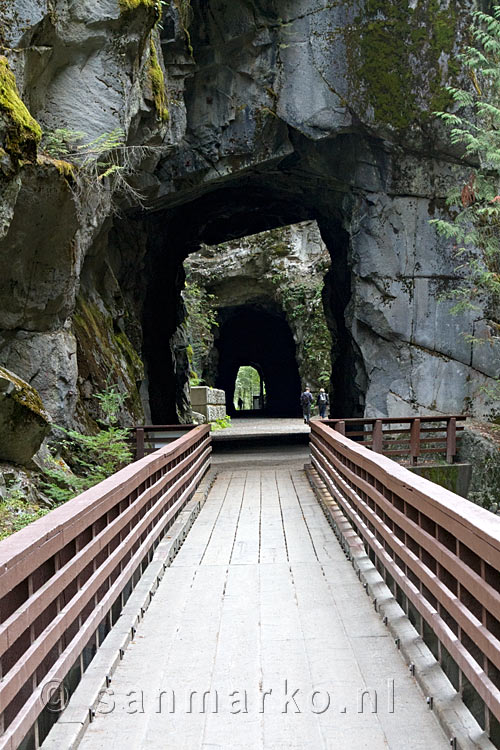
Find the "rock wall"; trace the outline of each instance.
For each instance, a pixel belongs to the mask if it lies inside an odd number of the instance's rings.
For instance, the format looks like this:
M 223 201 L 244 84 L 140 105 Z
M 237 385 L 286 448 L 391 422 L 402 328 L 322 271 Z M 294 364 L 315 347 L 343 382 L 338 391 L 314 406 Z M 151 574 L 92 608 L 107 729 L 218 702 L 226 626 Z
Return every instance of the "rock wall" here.
M 500 441 L 497 432 L 485 425 L 467 422 L 467 426 L 459 443 L 458 459 L 472 464 L 472 479 L 468 499 L 496 513 L 500 512 Z
M 177 10 L 186 3 L 161 4 L 153 0 L 26 0 L 1 4 L 0 113 L 0 362 L 37 388 L 53 421 L 90 428 L 96 415 L 92 395 L 111 380 L 129 394 L 123 422 L 140 420 L 149 391 L 153 421 L 168 422 L 185 413 L 187 365 L 179 368 L 175 351 L 184 347 L 175 335 L 182 317 L 183 260 L 203 244 L 213 245 L 304 221 L 316 220 L 332 260 L 324 291 L 328 324 L 334 343 L 333 366 L 337 373 L 336 408 L 339 413 L 376 415 L 461 411 L 488 412 L 493 406 L 485 391 L 500 371 L 499 339 L 489 336 L 497 316 L 489 307 L 455 318 L 437 295 L 457 282 L 456 262 L 447 243 L 438 239 L 428 221 L 441 215 L 448 186 L 464 178 L 457 153 L 451 150 L 429 112 L 447 105 L 442 85 L 458 74 L 455 53 L 470 22 L 466 14 L 472 3 L 453 0 L 369 1 L 352 4 L 317 3 L 313 0 L 191 0 L 192 20 Z M 120 129 L 127 147 L 120 155 L 129 168 L 122 181 L 110 174 L 92 182 L 67 154 L 47 153 L 47 136 L 58 130 L 84 132 L 87 143 Z M 482 348 L 461 334 L 474 334 L 489 340 Z
M 154 82 L 164 74 L 157 57 L 160 4 L 151 0 L 83 2 L 29 0 L 0 5 L 3 52 L 0 71 L 12 77 L 15 71 L 16 91 L 29 108 L 22 112 L 4 97 L 0 98 L 1 187 L 0 224 L 0 363 L 15 371 L 38 390 L 55 423 L 91 429 L 98 409 L 92 395 L 113 381 L 129 394 L 122 421 L 132 424 L 144 414 L 137 390 L 144 378 L 141 352 L 140 313 L 134 303 L 141 287 L 135 276 L 145 250 L 127 221 L 127 232 L 119 236 L 112 228 L 114 214 L 136 200 L 137 194 L 122 183 L 74 164 L 71 142 L 87 144 L 99 139 L 97 147 L 119 128 L 128 149 L 122 152 L 133 166 L 134 191 L 147 187 L 148 173 L 163 151 L 157 145 L 170 140 L 169 127 L 160 106 L 166 94 L 158 98 Z M 133 293 L 129 294 L 131 264 L 134 268 Z M 94 159 L 107 160 L 103 149 Z M 57 143 L 48 150 L 45 140 Z
M 190 255 L 184 265 L 188 279 L 213 296 L 212 306 L 224 320 L 244 306 L 267 310 L 284 318 L 290 327 L 296 346 L 296 359 L 301 382 L 309 385 L 316 393 L 321 386 L 329 389 L 332 370 L 332 340 L 323 308 L 323 294 L 325 277 L 330 268 L 330 256 L 315 222 L 304 222 L 300 224 L 272 230 L 236 241 L 231 241 L 215 247 L 204 246 L 201 251 Z M 208 380 L 217 380 L 217 351 L 208 351 L 206 362 L 196 363 L 196 369 Z M 213 334 L 217 337 L 218 329 L 214 327 Z

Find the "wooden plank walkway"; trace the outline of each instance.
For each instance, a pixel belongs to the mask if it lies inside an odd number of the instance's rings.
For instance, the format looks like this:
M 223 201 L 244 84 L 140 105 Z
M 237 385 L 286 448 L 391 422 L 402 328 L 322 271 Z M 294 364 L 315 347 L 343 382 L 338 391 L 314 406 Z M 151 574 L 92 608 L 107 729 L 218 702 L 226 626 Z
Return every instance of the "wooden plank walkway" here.
M 444 750 L 449 744 L 404 664 L 327 523 L 301 469 L 257 469 L 222 471 L 178 556 L 168 570 L 136 636 L 121 662 L 80 747 L 84 750 L 108 750 L 113 747 L 160 750 L 244 750 L 354 750 L 410 747 L 414 750 Z M 202 694 L 210 691 L 203 706 Z

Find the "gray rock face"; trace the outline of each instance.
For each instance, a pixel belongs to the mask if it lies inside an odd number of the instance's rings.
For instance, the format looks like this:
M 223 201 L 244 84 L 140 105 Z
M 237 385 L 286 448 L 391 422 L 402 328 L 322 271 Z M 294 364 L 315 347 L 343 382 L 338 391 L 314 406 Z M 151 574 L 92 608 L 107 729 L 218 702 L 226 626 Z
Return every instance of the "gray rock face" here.
M 472 501 L 497 513 L 500 508 L 500 447 L 497 442 L 480 432 L 473 425 L 465 429 L 459 445 L 459 459 L 472 463 L 473 468 L 471 485 L 468 497 Z
M 50 419 L 36 390 L 9 371 L 4 368 L 0 367 L 0 461 L 7 461 L 23 465 L 28 464 L 37 451 L 50 429 Z
M 179 324 L 182 320 L 182 262 L 199 248 L 306 221 L 316 221 L 331 258 L 324 289 L 325 312 L 331 337 L 335 410 L 343 415 L 463 412 L 487 413 L 494 406 L 486 393 L 500 371 L 500 348 L 495 314 L 488 307 L 454 318 L 438 296 L 459 281 L 451 246 L 437 238 L 428 220 L 442 215 L 447 187 L 464 179 L 456 158 L 428 113 L 443 106 L 441 86 L 449 80 L 450 62 L 468 25 L 469 2 L 414 0 L 407 3 L 337 4 L 300 0 L 213 0 L 209 3 L 192 0 L 191 53 L 174 4 L 165 9 L 161 27 L 157 27 L 157 5 L 144 1 L 128 12 L 117 0 L 25 0 L 0 4 L 0 40 L 23 99 L 44 130 L 84 131 L 88 140 L 123 129 L 131 168 L 125 193 L 105 180 L 79 188 L 65 166 L 27 152 L 22 160 L 0 151 L 0 361 L 37 387 L 52 417 L 69 425 L 87 426 L 95 416 L 92 396 L 111 377 L 129 396 L 123 419 L 130 424 L 142 418 L 141 394 L 149 385 L 153 421 L 166 422 L 188 415 L 187 379 L 189 367 Z M 234 294 L 257 295 L 257 284 L 243 288 L 227 265 Z M 470 343 L 470 335 L 485 339 L 485 344 Z M 302 337 L 299 320 L 293 334 Z
M 153 3 L 141 3 L 130 11 L 116 0 L 48 3 L 25 0 L 1 5 L 2 42 L 24 100 L 47 134 L 59 130 L 60 152 L 45 153 L 42 142 L 36 164 L 32 154 L 3 169 L 0 204 L 0 361 L 37 387 L 54 421 L 69 426 L 87 427 L 97 413 L 93 393 L 103 389 L 111 377 L 128 395 L 123 420 L 132 424 L 143 415 L 138 390 L 141 384 L 140 339 L 135 301 L 131 299 L 127 316 L 123 309 L 128 292 L 128 263 L 137 264 L 144 252 L 130 256 L 131 246 L 135 252 L 133 232 L 110 248 L 108 238 L 112 216 L 123 197 L 112 178 L 97 181 L 97 173 L 73 169 L 66 161 L 65 141 L 80 131 L 83 144 L 98 138 L 106 140 L 110 132 L 121 129 L 128 143 L 139 144 L 123 153 L 128 165 L 134 165 L 135 190 L 138 186 L 144 160 L 149 170 L 157 158 L 155 150 L 143 151 L 143 146 L 160 140 L 168 128 L 159 118 L 152 87 L 152 50 L 159 37 L 152 30 L 159 12 Z M 88 350 L 88 336 L 82 316 L 75 315 L 77 298 L 94 303 L 111 326 L 111 335 L 93 336 L 92 356 Z M 95 278 L 95 266 L 110 270 Z M 104 363 L 100 369 L 93 366 L 96 361 Z M 105 162 L 105 153 L 94 156 Z M 129 202 L 134 193 L 127 188 Z

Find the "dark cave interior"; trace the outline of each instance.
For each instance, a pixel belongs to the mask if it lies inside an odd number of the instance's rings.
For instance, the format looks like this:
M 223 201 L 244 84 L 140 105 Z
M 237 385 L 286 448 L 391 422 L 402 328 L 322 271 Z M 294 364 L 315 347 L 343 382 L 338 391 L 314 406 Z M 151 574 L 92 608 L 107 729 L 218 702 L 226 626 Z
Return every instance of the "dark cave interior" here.
M 224 319 L 220 326 L 217 343 L 219 366 L 215 387 L 223 389 L 226 393 L 227 412 L 234 417 L 235 413 L 233 404 L 235 381 L 240 366 L 258 363 L 266 386 L 267 400 L 265 414 L 269 416 L 295 416 L 299 413 L 298 406 L 301 387 L 295 355 L 295 346 L 290 329 L 286 321 L 278 316 L 252 305 L 224 309 Z

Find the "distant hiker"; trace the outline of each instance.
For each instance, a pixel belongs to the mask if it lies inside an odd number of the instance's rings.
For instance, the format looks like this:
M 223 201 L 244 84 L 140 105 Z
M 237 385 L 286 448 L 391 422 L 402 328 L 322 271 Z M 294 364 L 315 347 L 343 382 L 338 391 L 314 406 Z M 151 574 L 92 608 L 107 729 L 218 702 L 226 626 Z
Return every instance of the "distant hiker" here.
M 313 400 L 309 387 L 306 387 L 303 393 L 301 394 L 300 401 L 302 409 L 304 421 L 305 424 L 309 424 L 311 413 L 311 407 Z
M 326 419 L 326 411 L 329 404 L 329 398 L 327 393 L 326 393 L 324 388 L 320 388 L 320 390 L 317 398 L 316 403 L 319 409 L 319 414 L 322 419 Z
M 241 397 L 239 397 L 238 400 L 238 409 L 241 410 L 243 409 L 243 401 Z

